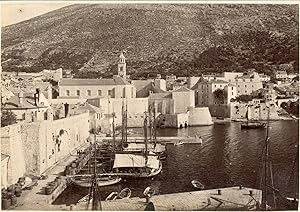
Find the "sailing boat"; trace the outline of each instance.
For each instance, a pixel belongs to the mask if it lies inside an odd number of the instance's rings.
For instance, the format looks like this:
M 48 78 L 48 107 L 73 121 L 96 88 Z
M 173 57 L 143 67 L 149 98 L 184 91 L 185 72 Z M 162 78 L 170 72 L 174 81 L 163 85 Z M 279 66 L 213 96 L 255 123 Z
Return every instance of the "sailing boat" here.
M 161 143 L 157 142 L 156 134 L 155 115 L 155 109 L 154 112 L 154 120 L 152 120 L 151 106 L 149 109 L 149 127 L 150 135 L 149 139 L 147 143 L 147 149 L 160 156 L 160 159 L 165 158 L 166 158 L 166 145 Z M 123 146 L 123 152 L 132 153 L 141 153 L 145 152 L 145 145 L 143 141 L 142 140 L 138 141 L 139 140 L 133 141 L 128 141 L 126 138 L 125 142 L 126 145 Z M 126 127 L 124 132 L 125 132 L 127 136 L 127 132 L 128 134 Z M 127 117 L 127 109 L 124 116 Z M 125 121 L 126 123 L 126 119 L 125 117 Z
M 143 152 L 139 154 L 140 153 L 132 153 L 124 152 L 116 153 L 113 168 L 113 172 L 122 177 L 137 177 L 139 178 L 152 177 L 160 173 L 162 169 L 162 164 L 160 160 L 159 161 L 159 156 L 154 153 L 155 152 L 148 151 L 148 147 L 147 126 L 147 118 L 148 118 L 146 113 L 145 111 L 144 128 L 144 145 L 145 147 Z M 125 138 L 127 141 L 126 137 L 127 137 L 125 134 Z
M 252 129 L 265 128 L 266 126 L 266 124 L 262 122 L 256 121 L 249 121 L 249 112 L 248 114 L 249 109 L 247 106 L 247 110 L 246 115 L 247 121 L 242 123 L 241 126 L 242 129 Z
M 292 205 L 290 209 L 298 209 L 298 205 L 299 197 L 295 197 L 299 194 L 294 195 L 294 197 L 287 197 L 287 195 L 282 194 L 279 190 L 275 188 L 274 183 L 274 181 L 272 169 L 272 162 L 270 161 L 269 154 L 270 150 L 269 149 L 270 142 L 269 131 L 269 117 L 270 109 L 268 112 L 268 120 L 266 130 L 266 137 L 264 145 L 264 155 L 263 153 L 264 159 L 262 177 L 262 199 L 261 210 L 272 210 L 267 200 L 268 198 L 267 197 L 269 189 L 271 189 L 273 197 L 273 206 L 275 210 L 278 210 L 277 205 L 275 194 L 279 195 L 283 201 L 288 202 L 292 202 Z M 299 147 L 298 146 L 298 151 L 296 155 L 296 159 L 294 161 L 294 165 L 296 165 L 296 161 L 298 158 L 299 151 Z
M 108 173 L 101 174 L 97 174 L 96 171 L 97 164 L 96 161 L 96 149 L 97 151 L 96 144 L 96 138 L 95 136 L 94 147 L 94 161 L 93 165 L 94 169 L 94 173 L 92 174 L 75 175 L 71 177 L 71 181 L 75 184 L 82 187 L 91 187 L 93 183 L 100 187 L 111 185 L 118 183 L 122 180 L 121 179 L 119 176 L 115 175 L 113 176 Z M 95 181 L 94 179 L 95 177 Z

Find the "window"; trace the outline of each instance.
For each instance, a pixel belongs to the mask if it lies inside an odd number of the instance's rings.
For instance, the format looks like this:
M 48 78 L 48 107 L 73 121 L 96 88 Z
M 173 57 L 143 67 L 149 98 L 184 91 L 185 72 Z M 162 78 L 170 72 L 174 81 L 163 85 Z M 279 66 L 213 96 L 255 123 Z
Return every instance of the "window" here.
M 217 87 L 217 85 L 214 85 L 214 87 Z
M 232 91 L 232 95 L 235 95 L 233 93 Z
M 76 93 L 77 96 L 80 96 L 80 90 L 77 90 Z
M 91 90 L 87 90 L 87 95 L 90 96 L 91 96 Z
M 111 96 L 112 96 L 112 90 L 108 90 L 108 95 Z
M 248 85 L 245 85 L 245 89 L 247 86 Z
M 102 96 L 102 91 L 100 90 L 98 90 L 98 96 Z
M 68 90 L 66 90 L 66 96 L 70 96 L 70 91 Z
M 120 72 L 123 72 L 123 66 L 120 66 Z

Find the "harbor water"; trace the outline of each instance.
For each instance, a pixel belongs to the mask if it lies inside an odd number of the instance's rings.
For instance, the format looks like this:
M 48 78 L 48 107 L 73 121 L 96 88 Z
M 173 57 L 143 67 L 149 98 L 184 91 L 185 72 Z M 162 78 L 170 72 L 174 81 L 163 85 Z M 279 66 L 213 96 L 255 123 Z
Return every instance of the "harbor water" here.
M 261 188 L 262 166 L 263 162 L 262 158 L 263 148 L 266 136 L 266 130 L 262 129 L 241 130 L 240 123 L 234 122 L 230 122 L 222 124 L 215 124 L 210 126 L 192 127 L 181 129 L 162 129 L 158 130 L 157 136 L 176 136 L 181 137 L 198 135 L 202 137 L 203 141 L 202 145 L 196 144 L 187 144 L 176 146 L 169 144 L 167 146 L 167 157 L 163 162 L 163 171 L 157 176 L 151 179 L 127 179 L 118 184 L 106 187 L 101 187 L 101 199 L 105 199 L 112 191 L 120 191 L 125 188 L 130 188 L 132 192 L 132 196 L 143 196 L 143 192 L 146 187 L 151 186 L 155 189 L 155 194 L 161 194 L 194 191 L 191 181 L 197 179 L 208 189 L 240 185 L 253 188 Z M 294 196 L 298 191 L 298 163 L 293 163 L 297 155 L 297 147 L 299 139 L 299 121 L 275 121 L 270 123 L 269 138 L 270 136 L 270 161 L 272 161 L 272 166 L 274 182 L 274 187 L 280 191 L 280 194 L 287 196 Z M 89 192 L 89 188 L 84 188 L 74 185 L 70 185 L 59 197 L 53 204 L 76 204 L 78 200 L 85 196 Z M 137 133 L 142 133 L 142 129 L 134 129 Z M 279 208 L 285 209 L 284 203 Z

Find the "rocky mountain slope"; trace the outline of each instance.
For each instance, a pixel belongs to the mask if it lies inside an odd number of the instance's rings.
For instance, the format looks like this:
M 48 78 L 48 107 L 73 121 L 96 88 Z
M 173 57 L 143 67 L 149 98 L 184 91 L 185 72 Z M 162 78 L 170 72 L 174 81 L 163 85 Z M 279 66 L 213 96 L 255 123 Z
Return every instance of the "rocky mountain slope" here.
M 72 69 L 77 77 L 109 77 L 116 71 L 116 65 L 120 51 L 124 50 L 128 65 L 128 71 L 134 78 L 151 76 L 157 73 L 183 75 L 196 75 L 204 72 L 234 70 L 243 71 L 249 68 L 254 68 L 260 71 L 273 71 L 267 68 L 273 64 L 292 63 L 294 70 L 298 70 L 298 51 L 299 47 L 298 20 L 298 5 L 216 5 L 200 4 L 196 5 L 146 4 L 92 4 L 84 5 L 80 4 L 66 7 L 20 23 L 2 28 L 2 63 L 3 71 L 39 71 L 45 68 L 49 69 L 56 68 Z

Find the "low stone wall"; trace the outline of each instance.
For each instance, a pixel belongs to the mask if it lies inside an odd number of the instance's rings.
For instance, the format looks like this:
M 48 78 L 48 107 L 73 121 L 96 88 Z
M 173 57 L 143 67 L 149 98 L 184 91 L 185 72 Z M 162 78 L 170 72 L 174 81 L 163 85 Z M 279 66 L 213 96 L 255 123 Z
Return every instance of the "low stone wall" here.
M 89 135 L 89 113 L 84 113 L 82 114 L 53 121 L 46 121 L 27 123 L 21 123 L 1 128 L 1 152 L 10 156 L 8 167 L 8 184 L 17 182 L 18 178 L 26 174 L 30 174 L 37 175 L 41 174 L 50 167 L 70 153 L 70 152 L 86 142 Z
M 51 104 L 66 104 L 64 103 L 73 104 L 77 104 L 77 103 L 81 104 L 87 101 L 87 99 L 83 98 L 77 98 L 79 99 L 73 98 L 60 98 L 56 99 L 48 99 L 48 102 Z
M 209 110 L 212 116 L 215 117 L 222 117 L 229 118 L 230 116 L 230 105 L 209 105 Z
M 269 120 L 267 119 L 274 120 L 280 120 L 280 118 L 277 112 L 278 107 L 274 103 L 269 106 L 264 103 L 255 104 L 241 103 L 232 103 L 231 108 L 231 119 L 240 119 L 259 120 Z
M 212 118 L 209 110 L 208 107 L 199 107 L 195 108 L 190 108 L 189 113 L 189 126 L 194 126 L 209 125 L 213 124 Z
M 25 172 L 25 162 L 24 153 L 26 153 L 23 149 L 23 143 L 21 137 L 21 128 L 20 124 L 13 124 L 15 125 L 11 125 L 1 128 L 1 153 L 8 155 L 9 157 L 8 159 L 7 170 L 1 170 L 1 172 L 7 172 L 7 178 L 6 180 L 7 184 L 12 184 L 17 182 L 19 177 L 23 176 Z

